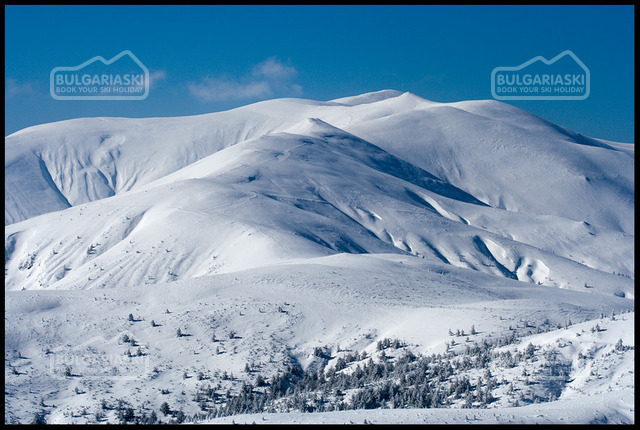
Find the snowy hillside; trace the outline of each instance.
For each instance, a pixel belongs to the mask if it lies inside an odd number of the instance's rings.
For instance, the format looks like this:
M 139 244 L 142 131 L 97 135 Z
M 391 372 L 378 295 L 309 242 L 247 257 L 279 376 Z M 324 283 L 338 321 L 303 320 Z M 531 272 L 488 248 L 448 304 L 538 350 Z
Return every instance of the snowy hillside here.
M 209 421 L 232 412 L 239 422 L 435 422 L 424 417 L 426 404 L 452 409 L 437 412 L 435 420 L 496 422 L 498 415 L 515 422 L 544 422 L 530 417 L 559 409 L 561 404 L 581 404 L 570 422 L 632 421 L 633 373 L 634 245 L 634 146 L 586 137 L 506 104 L 493 101 L 431 102 L 409 93 L 388 90 L 325 102 L 297 99 L 270 100 L 219 113 L 179 118 L 86 118 L 35 126 L 5 137 L 5 329 L 6 422 L 30 422 L 35 415 L 55 423 L 142 420 L 138 412 L 122 417 L 129 407 L 163 419 Z M 447 386 L 428 387 L 430 403 L 418 402 L 411 393 L 396 393 L 414 413 L 327 412 L 357 405 L 369 394 L 364 387 L 307 387 L 306 373 L 328 372 L 349 353 L 365 353 L 404 376 L 432 354 L 444 354 L 452 367 L 474 343 L 503 358 L 505 348 L 527 347 L 530 342 L 539 347 L 511 367 L 491 364 L 496 381 L 474 383 L 487 363 L 437 379 Z M 601 406 L 592 397 L 608 392 L 615 383 L 623 387 L 622 404 L 611 394 Z M 376 389 L 391 382 L 383 372 L 365 385 Z M 473 327 L 479 332 L 453 340 L 449 331 Z M 283 373 L 292 390 L 272 391 Z M 396 349 L 375 348 L 383 339 L 397 339 Z M 401 368 L 406 350 L 422 358 Z M 287 413 L 311 407 L 317 419 Z M 471 414 L 465 409 L 489 406 L 496 412 Z M 561 384 L 544 375 L 562 370 Z M 581 331 L 600 323 L 604 334 Z M 547 422 L 562 422 L 562 414 L 551 412 Z M 333 385 L 345 378 L 345 370 L 330 377 Z M 460 391 L 459 381 L 466 376 L 473 382 Z M 254 415 L 258 412 L 279 412 L 287 415 Z

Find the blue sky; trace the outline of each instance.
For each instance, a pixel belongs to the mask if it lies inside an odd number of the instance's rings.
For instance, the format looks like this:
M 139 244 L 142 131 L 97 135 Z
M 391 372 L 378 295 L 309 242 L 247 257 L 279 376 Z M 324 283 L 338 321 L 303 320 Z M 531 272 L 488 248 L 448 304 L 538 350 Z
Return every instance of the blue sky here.
M 585 101 L 512 101 L 508 102 L 588 136 L 624 142 L 634 142 L 634 6 L 460 6 L 5 6 L 5 135 L 35 124 L 80 117 L 95 116 L 139 117 L 192 115 L 223 110 L 274 97 L 297 97 L 325 100 L 384 89 L 408 91 L 437 102 L 491 98 L 490 72 L 497 66 L 516 66 L 538 55 L 550 59 L 565 50 L 572 50 L 591 71 L 591 93 Z M 126 49 L 131 50 L 150 71 L 152 82 L 148 98 L 136 101 L 54 101 L 49 92 L 50 71 L 57 66 L 76 66 L 97 55 L 109 59 Z

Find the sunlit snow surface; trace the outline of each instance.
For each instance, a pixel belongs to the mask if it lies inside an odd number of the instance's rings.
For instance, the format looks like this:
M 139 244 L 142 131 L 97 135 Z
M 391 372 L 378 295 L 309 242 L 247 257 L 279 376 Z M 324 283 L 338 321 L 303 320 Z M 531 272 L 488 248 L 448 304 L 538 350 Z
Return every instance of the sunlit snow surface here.
M 434 103 L 409 93 L 385 91 L 323 102 L 280 98 L 220 113 L 180 118 L 85 118 L 31 127 L 5 138 L 5 422 L 30 422 L 35 412 L 45 409 L 48 422 L 91 422 L 101 399 L 120 399 L 157 411 L 164 400 L 191 415 L 201 410 L 192 398 L 200 384 L 217 382 L 182 375 L 231 371 L 238 380 L 256 378 L 242 370 L 253 361 L 268 378 L 292 362 L 304 369 L 333 364 L 343 350 L 376 352 L 376 343 L 383 338 L 403 339 L 416 354 L 445 352 L 449 329 L 479 329 L 472 341 L 502 336 L 526 320 L 537 327 L 548 319 L 555 329 L 519 341 L 556 347 L 563 337 L 573 379 L 555 401 L 509 408 L 505 395 L 486 409 L 389 410 L 255 415 L 218 418 L 226 422 L 456 422 L 633 422 L 633 349 L 607 355 L 619 339 L 633 346 L 633 312 L 613 320 L 600 317 L 634 309 L 634 145 L 588 138 L 506 104 L 493 101 Z M 128 350 L 120 340 L 126 332 L 135 338 L 145 354 L 132 361 L 115 360 Z M 327 363 L 317 363 L 311 352 L 323 345 L 335 352 Z M 79 374 L 61 377 L 59 366 L 74 362 Z M 594 334 L 587 330 L 598 322 L 608 329 Z M 110 364 L 101 374 L 90 363 Z M 576 360 L 590 350 L 588 365 Z M 107 411 L 105 420 L 116 422 L 115 413 Z M 191 336 L 176 337 L 177 328 Z

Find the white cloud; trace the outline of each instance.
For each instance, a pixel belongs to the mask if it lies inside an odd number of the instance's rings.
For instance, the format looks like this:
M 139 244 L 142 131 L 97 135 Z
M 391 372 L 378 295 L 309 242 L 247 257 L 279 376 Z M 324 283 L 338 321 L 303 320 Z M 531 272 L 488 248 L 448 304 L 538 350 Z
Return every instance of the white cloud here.
M 266 79 L 277 81 L 285 81 L 294 80 L 297 76 L 297 72 L 294 67 L 287 66 L 278 61 L 275 57 L 270 57 L 254 67 L 253 72 L 254 76 L 263 77 Z
M 230 100 L 255 99 L 278 95 L 283 96 L 296 96 L 302 94 L 302 87 L 294 82 L 298 73 L 295 68 L 284 64 L 274 57 L 270 57 L 253 67 L 251 73 L 238 79 L 231 79 L 208 77 L 197 83 L 190 83 L 188 87 L 191 95 L 202 101 L 207 102 Z
M 154 86 L 159 82 L 167 79 L 167 75 L 166 71 L 162 70 L 149 70 L 149 84 L 150 88 Z
M 272 90 L 266 82 L 251 82 L 243 84 L 233 81 L 211 78 L 206 78 L 198 84 L 190 84 L 189 89 L 190 93 L 197 98 L 205 102 L 235 99 L 257 98 L 269 95 Z
M 12 97 L 22 95 L 34 93 L 34 86 L 30 83 L 23 83 L 13 78 L 5 78 L 5 93 L 8 97 Z

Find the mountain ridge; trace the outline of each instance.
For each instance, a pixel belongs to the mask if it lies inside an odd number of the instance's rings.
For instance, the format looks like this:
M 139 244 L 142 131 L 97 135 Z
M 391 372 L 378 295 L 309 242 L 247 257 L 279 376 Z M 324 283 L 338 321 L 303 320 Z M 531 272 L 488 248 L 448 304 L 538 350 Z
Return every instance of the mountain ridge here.
M 596 226 L 558 215 L 554 218 L 492 206 L 430 172 L 354 134 L 317 117 L 309 117 L 256 136 L 229 145 L 154 180 L 106 197 L 7 226 L 4 233 L 12 244 L 8 255 L 5 288 L 80 288 L 112 285 L 114 275 L 130 286 L 219 273 L 284 262 L 296 257 L 313 258 L 336 253 L 393 253 L 408 254 L 454 266 L 492 274 L 524 282 L 581 290 L 588 284 L 598 284 L 592 291 L 631 297 L 634 289 L 613 272 L 633 277 L 633 260 L 624 256 L 632 247 L 632 237 L 616 228 L 615 224 Z M 137 263 L 123 270 L 129 254 L 138 254 Z M 252 263 L 241 256 L 251 249 Z M 117 182 L 104 176 L 105 185 Z M 96 275 L 94 271 L 98 263 L 102 268 Z M 25 271 L 24 266 L 38 266 Z

